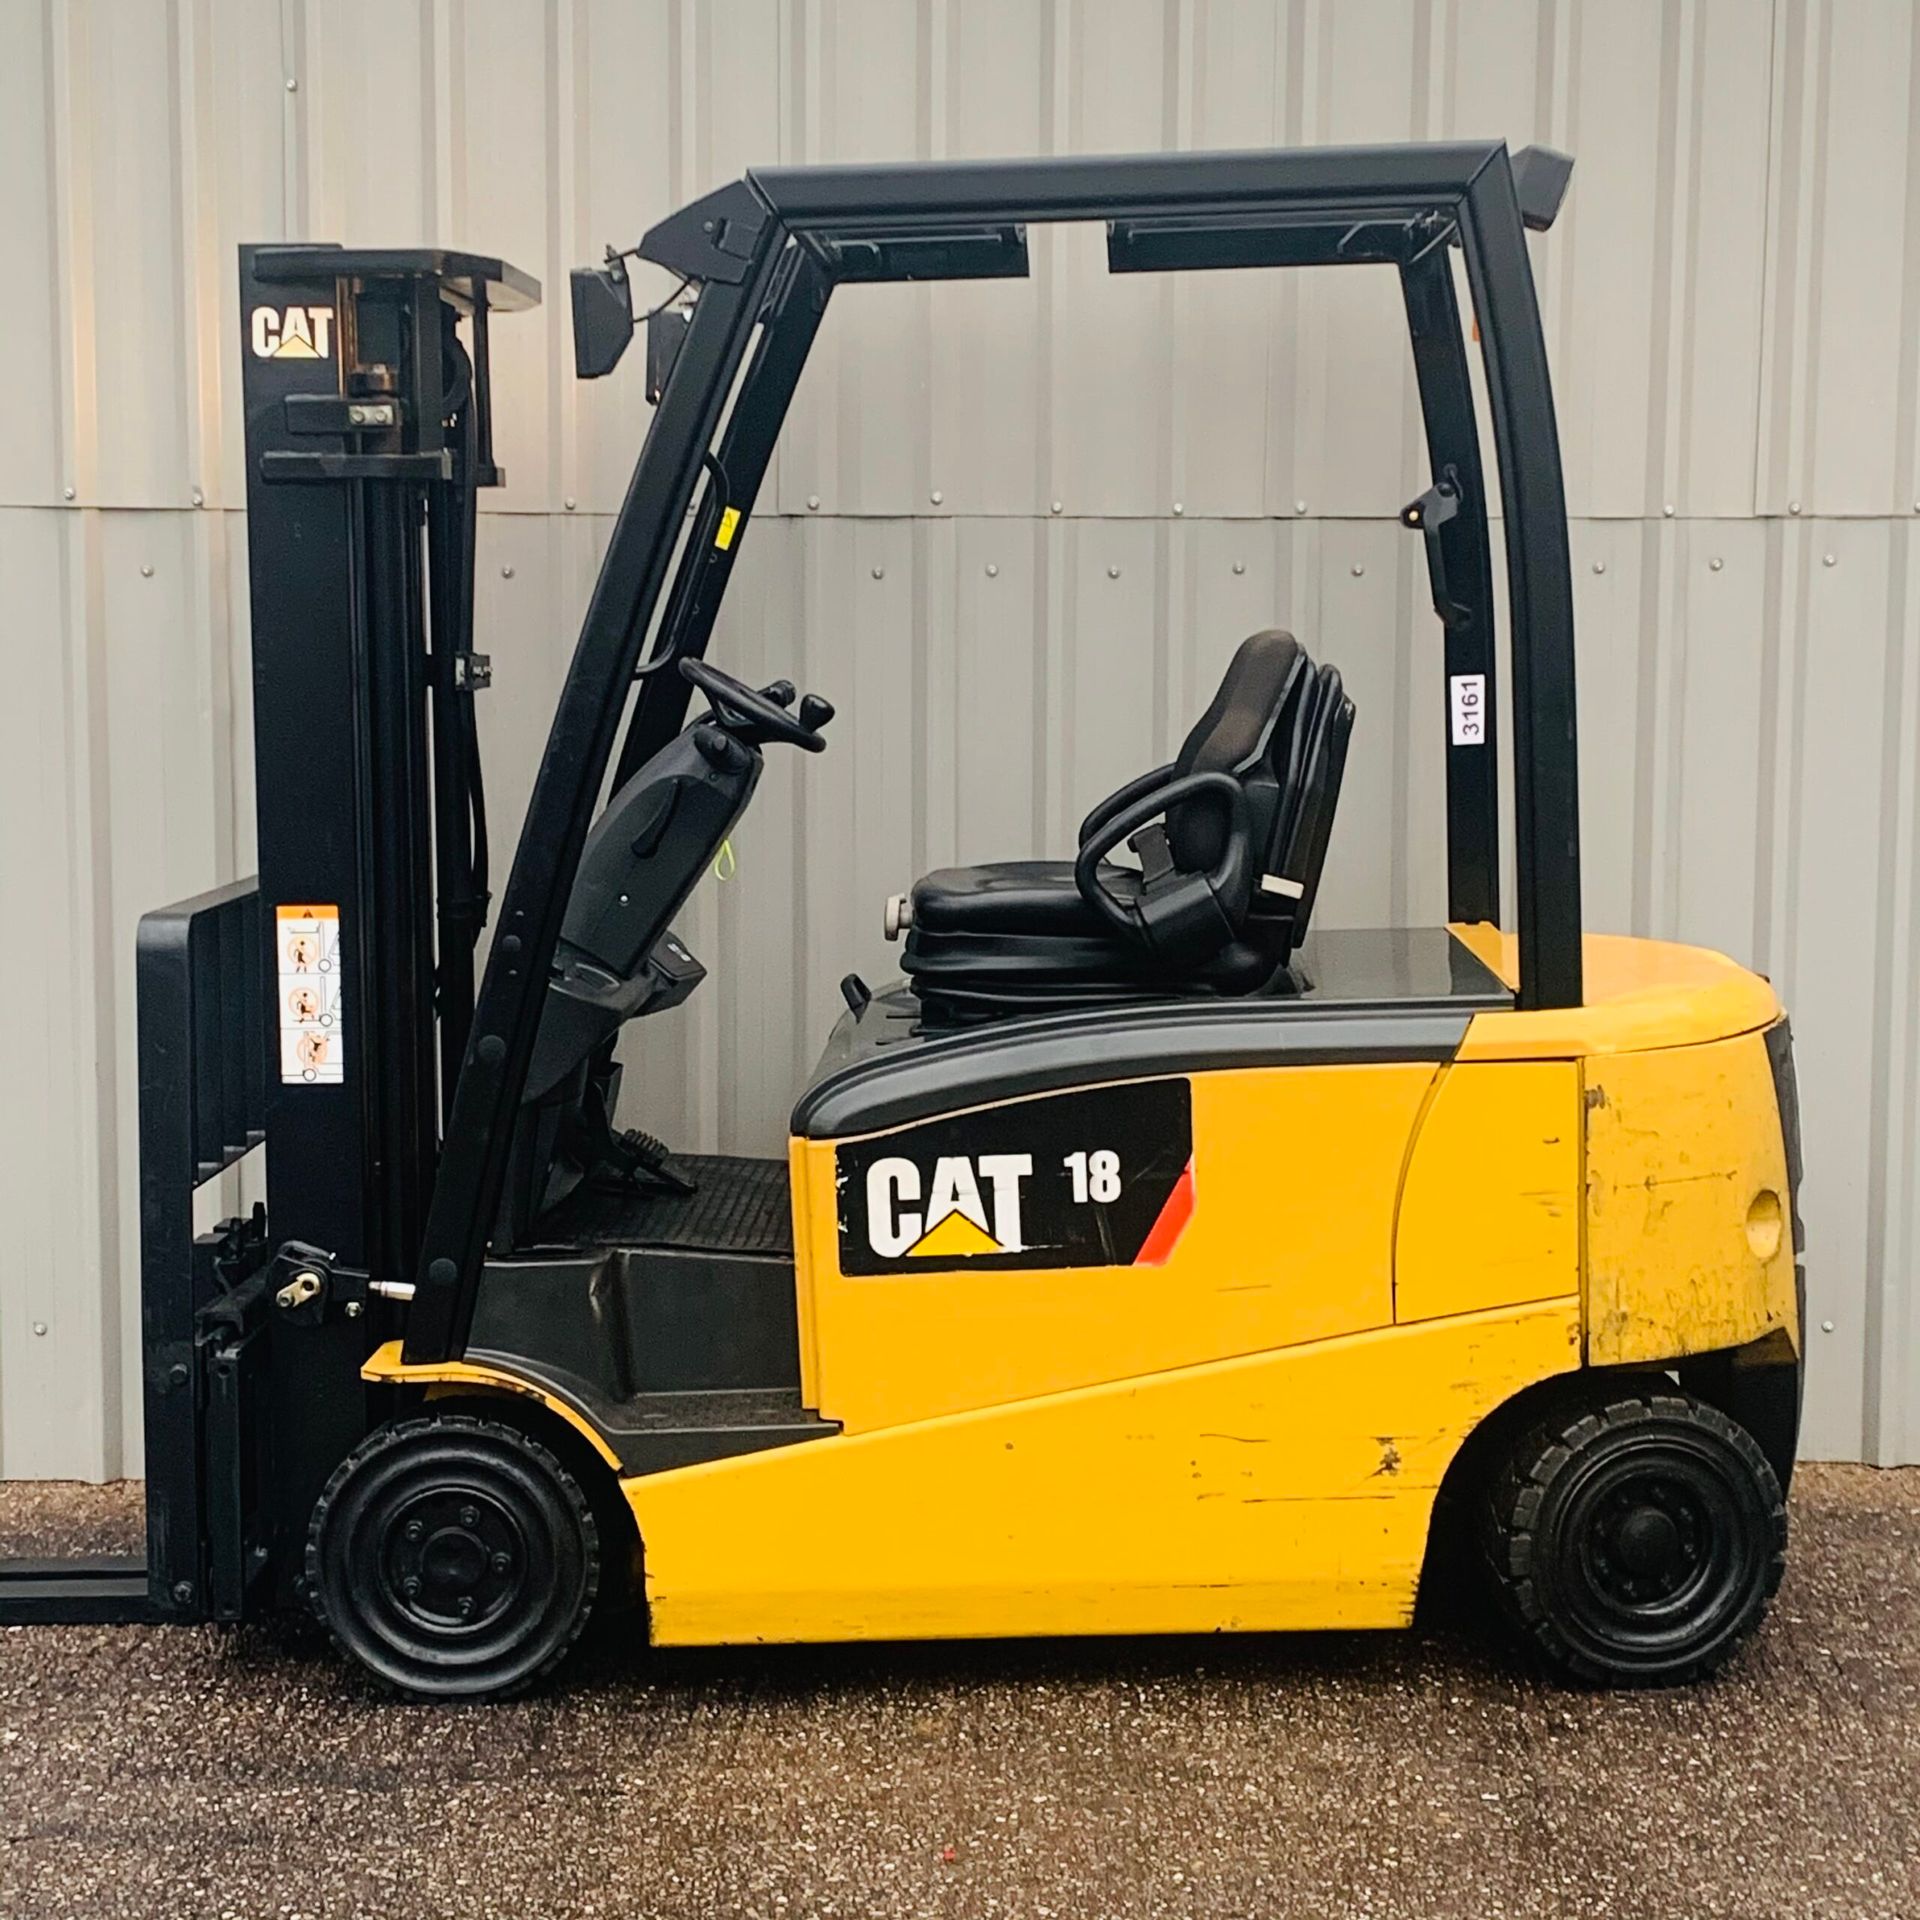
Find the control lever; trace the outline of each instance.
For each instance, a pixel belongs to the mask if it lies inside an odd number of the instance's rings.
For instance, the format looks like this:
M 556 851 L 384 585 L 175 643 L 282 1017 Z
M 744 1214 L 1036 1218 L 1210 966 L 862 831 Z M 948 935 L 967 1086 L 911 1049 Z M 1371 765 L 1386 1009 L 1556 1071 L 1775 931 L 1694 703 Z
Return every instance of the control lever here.
M 796 689 L 792 681 L 782 678 L 768 684 L 762 691 L 766 697 L 782 707 L 790 707 L 795 699 Z
M 836 709 L 831 702 L 816 694 L 808 693 L 800 700 L 799 717 L 802 725 L 817 733 L 834 717 Z

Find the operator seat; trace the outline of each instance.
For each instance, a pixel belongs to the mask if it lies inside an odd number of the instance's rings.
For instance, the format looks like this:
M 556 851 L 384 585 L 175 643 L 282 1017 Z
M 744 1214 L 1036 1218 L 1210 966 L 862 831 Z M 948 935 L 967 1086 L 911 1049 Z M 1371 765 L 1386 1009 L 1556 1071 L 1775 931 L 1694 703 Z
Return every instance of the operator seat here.
M 1269 985 L 1284 968 L 1306 926 L 1331 826 L 1353 713 L 1335 668 L 1315 668 L 1293 636 L 1274 630 L 1254 635 L 1239 647 L 1213 700 L 1172 764 L 1129 782 L 1088 814 L 1075 861 L 1017 861 L 936 871 L 917 883 L 902 919 L 909 929 L 903 967 L 929 1021 L 951 1023 L 1107 1000 L 1253 992 Z M 1125 837 L 1141 859 L 1138 871 L 1106 859 Z

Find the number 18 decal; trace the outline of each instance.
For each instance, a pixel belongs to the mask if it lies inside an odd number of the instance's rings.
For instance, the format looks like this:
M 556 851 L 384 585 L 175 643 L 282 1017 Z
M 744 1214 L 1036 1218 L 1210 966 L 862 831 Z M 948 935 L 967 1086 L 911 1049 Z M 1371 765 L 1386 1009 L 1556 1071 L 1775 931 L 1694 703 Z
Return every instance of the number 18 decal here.
M 908 1127 L 836 1148 L 840 1268 L 847 1275 L 923 1272 L 961 1267 L 1051 1269 L 1163 1264 L 1175 1247 L 1194 1209 L 1190 1087 L 1184 1078 L 1088 1089 L 1029 1099 Z
M 1063 1163 L 1071 1177 L 1074 1204 L 1084 1205 L 1089 1202 L 1109 1204 L 1119 1199 L 1122 1190 L 1119 1155 L 1109 1148 L 1089 1152 L 1083 1151 L 1067 1154 Z

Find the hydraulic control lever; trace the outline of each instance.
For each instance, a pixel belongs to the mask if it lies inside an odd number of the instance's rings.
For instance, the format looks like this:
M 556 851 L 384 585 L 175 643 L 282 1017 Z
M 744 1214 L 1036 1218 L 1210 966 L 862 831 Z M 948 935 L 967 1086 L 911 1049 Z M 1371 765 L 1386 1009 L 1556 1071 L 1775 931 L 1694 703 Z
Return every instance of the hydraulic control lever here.
M 800 697 L 798 715 L 801 725 L 817 733 L 834 717 L 836 710 L 831 702 L 816 694 L 810 693 Z M 770 683 L 760 692 L 783 708 L 791 708 L 797 695 L 793 681 L 783 678 Z

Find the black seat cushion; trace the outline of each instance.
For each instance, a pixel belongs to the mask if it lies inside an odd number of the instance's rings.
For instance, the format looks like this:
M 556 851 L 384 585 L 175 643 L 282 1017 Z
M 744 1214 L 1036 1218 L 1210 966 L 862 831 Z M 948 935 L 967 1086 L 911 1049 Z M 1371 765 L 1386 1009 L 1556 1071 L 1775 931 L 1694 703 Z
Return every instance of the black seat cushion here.
M 1071 861 L 1019 860 L 937 870 L 921 878 L 914 888 L 912 926 L 928 934 L 981 933 L 1109 937 L 1104 924 L 1077 890 Z M 1119 888 L 1138 877 L 1111 865 L 1106 876 Z

